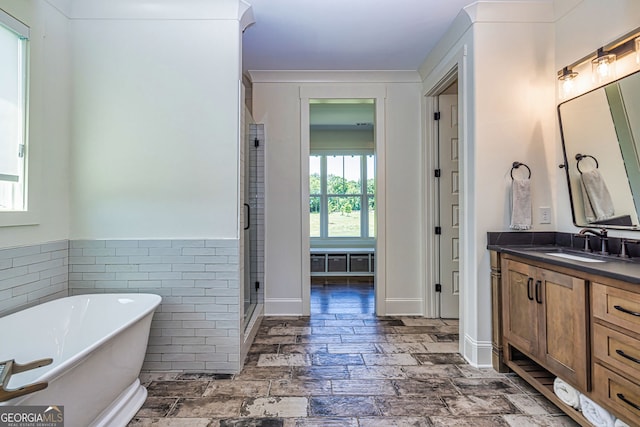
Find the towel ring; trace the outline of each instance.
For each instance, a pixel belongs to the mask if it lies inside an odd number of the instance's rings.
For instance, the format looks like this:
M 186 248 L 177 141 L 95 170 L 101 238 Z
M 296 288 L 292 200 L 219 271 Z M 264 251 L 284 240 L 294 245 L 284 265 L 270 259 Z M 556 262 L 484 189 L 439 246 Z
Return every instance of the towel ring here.
M 594 156 L 589 155 L 585 155 L 578 153 L 575 156 L 577 163 L 576 165 L 579 172 L 581 174 L 583 173 L 579 165 L 580 165 L 580 161 L 584 160 L 586 158 L 592 158 L 595 163 L 595 169 L 599 168 L 599 164 L 597 160 Z
M 526 164 L 516 161 L 517 162 L 513 162 L 510 174 L 510 175 L 513 180 L 513 171 L 514 169 L 518 169 L 520 166 L 524 166 L 528 171 L 528 179 L 532 178 L 531 177 L 531 171 L 529 167 Z

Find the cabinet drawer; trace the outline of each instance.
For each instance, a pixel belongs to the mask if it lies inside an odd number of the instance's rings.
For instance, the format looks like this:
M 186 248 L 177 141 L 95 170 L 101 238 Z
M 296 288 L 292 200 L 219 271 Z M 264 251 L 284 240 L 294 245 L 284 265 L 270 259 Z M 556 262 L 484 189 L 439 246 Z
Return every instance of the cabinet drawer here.
M 592 283 L 593 311 L 594 317 L 598 318 L 630 330 L 636 331 L 640 326 L 640 294 L 635 293 L 603 285 L 596 283 Z
M 327 267 L 328 272 L 347 272 L 347 258 L 346 254 L 341 254 L 339 255 L 328 255 L 328 269 Z
M 594 396 L 597 400 L 610 407 L 626 422 L 631 425 L 640 425 L 640 385 L 628 380 L 597 363 L 594 366 L 595 387 L 594 385 Z
M 602 325 L 594 324 L 594 356 L 604 362 L 630 376 L 635 380 L 640 382 L 640 341 L 634 338 L 608 328 Z
M 350 254 L 350 272 L 369 272 L 369 259 L 367 254 Z

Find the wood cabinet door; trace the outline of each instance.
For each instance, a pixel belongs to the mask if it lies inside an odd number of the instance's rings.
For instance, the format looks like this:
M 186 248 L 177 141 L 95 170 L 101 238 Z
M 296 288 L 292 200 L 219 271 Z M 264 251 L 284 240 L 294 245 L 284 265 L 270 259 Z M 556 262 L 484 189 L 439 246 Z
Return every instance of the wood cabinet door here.
M 588 348 L 587 325 L 586 314 L 588 310 L 586 295 L 586 284 L 585 280 L 543 269 L 537 269 L 535 281 L 542 280 L 536 287 L 534 298 L 539 310 L 539 358 L 546 363 L 548 370 L 582 390 L 588 390 L 587 377 Z
M 503 297 L 502 304 L 504 322 L 503 327 L 503 337 L 520 350 L 534 356 L 538 348 L 537 341 L 538 328 L 537 313 L 538 308 L 533 295 L 535 279 L 532 273 L 535 268 L 525 264 L 507 259 L 504 262 L 502 270 Z

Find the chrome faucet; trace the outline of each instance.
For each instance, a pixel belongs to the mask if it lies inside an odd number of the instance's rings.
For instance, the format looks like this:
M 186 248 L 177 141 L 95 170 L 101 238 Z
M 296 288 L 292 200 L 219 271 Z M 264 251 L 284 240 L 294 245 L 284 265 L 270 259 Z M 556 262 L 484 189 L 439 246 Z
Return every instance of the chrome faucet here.
M 606 229 L 602 228 L 598 231 L 593 229 L 587 228 L 582 228 L 577 234 L 585 237 L 585 243 L 584 250 L 590 253 L 589 244 L 589 240 L 587 234 L 591 234 L 600 238 L 601 245 L 601 249 L 599 253 L 603 255 L 608 255 L 607 244 L 607 239 L 608 233 Z

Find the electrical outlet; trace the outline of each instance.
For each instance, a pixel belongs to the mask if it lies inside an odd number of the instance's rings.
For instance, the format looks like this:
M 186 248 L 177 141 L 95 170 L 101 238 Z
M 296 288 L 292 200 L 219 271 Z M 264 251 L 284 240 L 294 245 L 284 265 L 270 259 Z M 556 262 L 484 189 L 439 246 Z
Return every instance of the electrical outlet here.
M 540 220 L 540 224 L 550 224 L 551 222 L 551 208 L 549 207 L 541 207 L 539 208 Z

